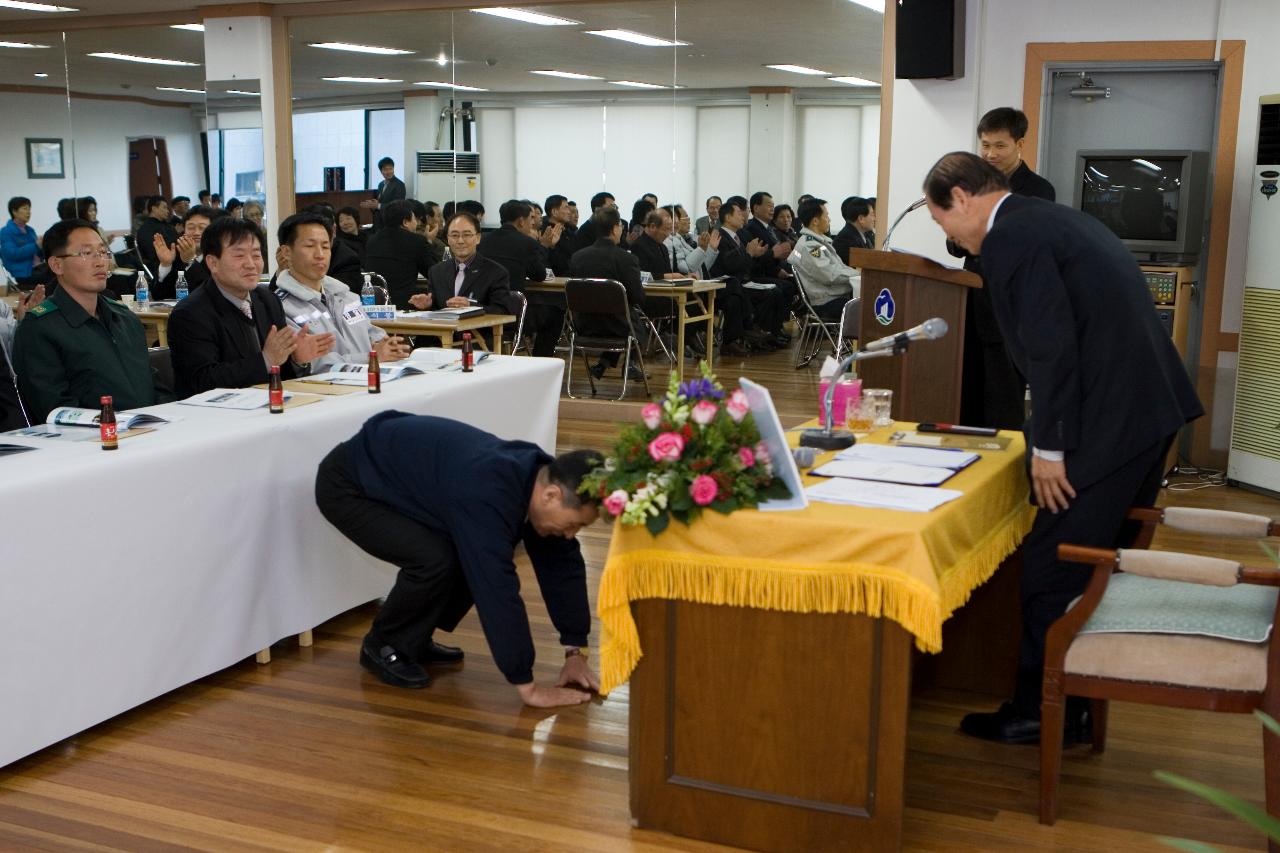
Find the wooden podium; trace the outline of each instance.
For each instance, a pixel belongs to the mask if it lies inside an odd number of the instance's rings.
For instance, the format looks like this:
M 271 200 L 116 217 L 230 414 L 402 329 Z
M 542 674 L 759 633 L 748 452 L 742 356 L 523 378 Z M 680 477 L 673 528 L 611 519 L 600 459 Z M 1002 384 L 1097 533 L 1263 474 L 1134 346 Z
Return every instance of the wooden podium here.
M 921 256 L 856 248 L 850 252 L 849 264 L 862 270 L 860 344 L 910 329 L 931 317 L 940 317 L 947 322 L 950 331 L 940 340 L 916 342 L 901 356 L 860 362 L 856 368 L 865 388 L 885 388 L 893 390 L 892 416 L 898 421 L 959 423 L 965 320 L 968 289 L 982 287 L 981 277 L 968 271 L 949 268 Z

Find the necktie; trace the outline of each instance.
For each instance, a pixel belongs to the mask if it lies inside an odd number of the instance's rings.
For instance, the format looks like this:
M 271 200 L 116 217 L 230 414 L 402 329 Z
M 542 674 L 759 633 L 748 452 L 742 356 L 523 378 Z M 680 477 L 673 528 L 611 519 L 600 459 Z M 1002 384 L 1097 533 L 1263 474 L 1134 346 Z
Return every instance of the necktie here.
M 457 271 L 454 283 L 455 295 L 460 295 L 463 286 L 466 266 L 465 264 L 459 263 L 457 266 Z
M 252 322 L 253 318 L 251 303 L 249 300 L 243 300 L 240 304 L 240 308 L 245 317 Z

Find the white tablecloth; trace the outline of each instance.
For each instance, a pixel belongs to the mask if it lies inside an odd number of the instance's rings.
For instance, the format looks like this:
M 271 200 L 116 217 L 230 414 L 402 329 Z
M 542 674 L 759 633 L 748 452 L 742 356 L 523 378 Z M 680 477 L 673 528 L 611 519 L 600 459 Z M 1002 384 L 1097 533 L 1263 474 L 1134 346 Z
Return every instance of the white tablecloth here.
M 283 638 L 312 628 L 334 615 L 387 593 L 396 569 L 365 555 L 325 521 L 314 504 L 314 478 L 319 460 L 376 412 L 391 409 L 456 418 L 506 438 L 530 440 L 554 453 L 562 361 L 492 356 L 470 374 L 436 374 L 383 383 L 383 393 L 336 396 L 277 415 L 166 404 L 152 410 L 183 418 L 152 433 L 122 440 L 117 452 L 104 452 L 95 444 L 4 437 L 0 442 L 33 444 L 39 451 L 0 458 L 0 494 L 7 520 L 0 538 L 0 767 L 182 685 L 230 665 Z

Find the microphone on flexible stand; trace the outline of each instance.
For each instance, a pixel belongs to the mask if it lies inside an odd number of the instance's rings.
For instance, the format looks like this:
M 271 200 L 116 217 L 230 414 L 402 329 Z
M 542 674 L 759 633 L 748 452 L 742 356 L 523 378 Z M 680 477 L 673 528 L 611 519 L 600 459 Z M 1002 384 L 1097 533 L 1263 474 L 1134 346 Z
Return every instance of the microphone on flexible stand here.
M 887 349 L 905 348 L 906 343 L 923 340 L 934 340 L 940 338 L 946 334 L 949 327 L 945 320 L 941 318 L 932 318 L 912 328 L 899 333 L 881 338 L 866 345 L 863 349 L 868 352 L 875 352 Z
M 887 232 L 881 247 L 881 251 L 888 251 L 892 235 L 899 223 L 910 213 L 927 204 L 927 197 L 921 197 L 906 208 L 893 222 Z

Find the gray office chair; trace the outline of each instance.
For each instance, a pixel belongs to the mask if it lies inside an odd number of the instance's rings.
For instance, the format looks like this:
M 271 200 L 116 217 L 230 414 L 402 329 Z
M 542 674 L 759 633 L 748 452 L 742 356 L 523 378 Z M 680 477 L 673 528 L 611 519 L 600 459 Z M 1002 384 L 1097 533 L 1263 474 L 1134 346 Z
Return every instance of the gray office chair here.
M 860 334 L 861 300 L 860 297 L 854 297 L 846 302 L 843 308 L 838 331 L 836 338 L 837 346 L 834 357 L 837 362 L 854 350 L 857 346 Z
M 833 355 L 840 351 L 835 335 L 841 323 L 825 320 L 820 317 L 809 298 L 806 285 L 798 263 L 798 251 L 793 251 L 789 258 L 798 287 L 797 287 L 804 309 L 804 316 L 797 318 L 799 333 L 796 345 L 793 367 L 798 369 L 811 363 L 821 350 L 824 338 L 831 348 Z
M 569 325 L 569 346 L 565 382 L 566 395 L 573 399 L 578 399 L 572 392 L 572 373 L 575 351 L 580 349 L 591 387 L 591 396 L 595 396 L 597 390 L 586 351 L 619 353 L 623 354 L 621 394 L 614 400 L 622 400 L 626 395 L 632 354 L 634 354 L 642 375 L 646 396 L 652 396 L 644 366 L 642 347 L 634 325 L 625 287 L 621 282 L 605 279 L 572 279 L 566 282 L 565 292 L 567 321 Z M 627 335 L 579 334 L 583 319 L 593 316 L 610 316 L 626 322 Z

